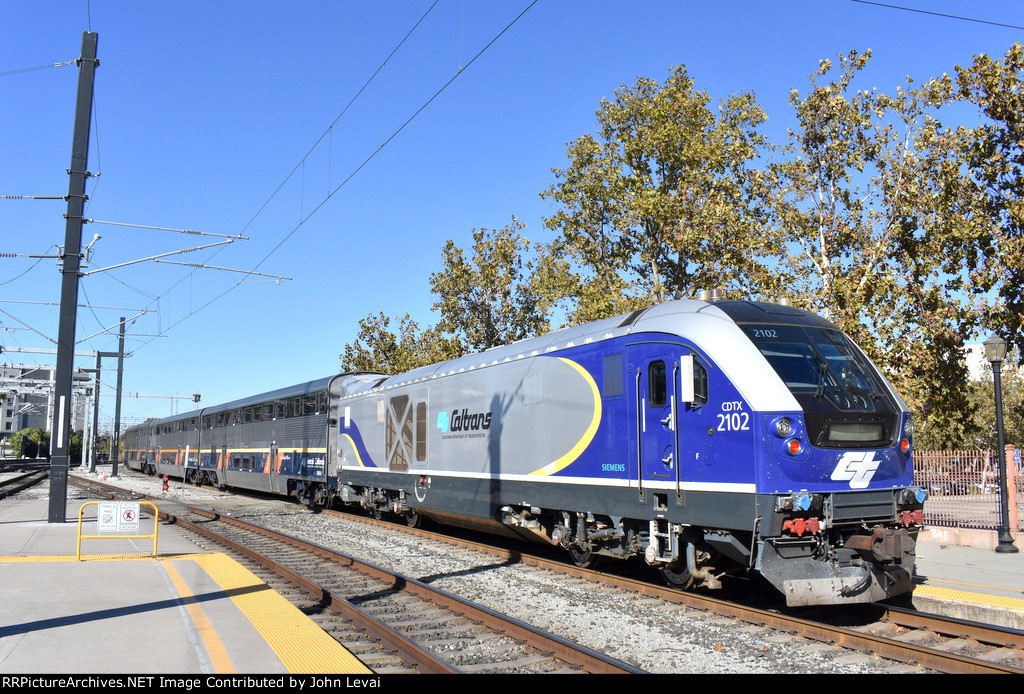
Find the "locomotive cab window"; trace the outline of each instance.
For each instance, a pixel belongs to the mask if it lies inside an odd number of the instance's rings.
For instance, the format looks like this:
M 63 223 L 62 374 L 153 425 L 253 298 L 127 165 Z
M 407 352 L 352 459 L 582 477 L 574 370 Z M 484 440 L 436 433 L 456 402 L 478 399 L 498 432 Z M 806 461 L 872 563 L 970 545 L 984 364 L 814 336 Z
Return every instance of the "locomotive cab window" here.
M 665 362 L 661 360 L 651 362 L 648 366 L 648 399 L 649 405 L 653 408 L 664 407 L 667 403 L 667 374 Z
M 706 368 L 694 359 L 693 379 L 694 397 L 694 405 L 702 405 L 707 404 L 709 400 L 708 373 Z

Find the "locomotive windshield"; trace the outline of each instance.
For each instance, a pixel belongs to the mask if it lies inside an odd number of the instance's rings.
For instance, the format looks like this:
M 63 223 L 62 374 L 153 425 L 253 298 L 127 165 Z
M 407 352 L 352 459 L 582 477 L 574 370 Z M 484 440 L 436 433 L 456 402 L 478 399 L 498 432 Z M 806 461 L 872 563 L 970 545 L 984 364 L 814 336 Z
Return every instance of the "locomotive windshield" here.
M 818 445 L 881 445 L 891 440 L 896 426 L 895 414 L 899 411 L 874 367 L 841 331 L 801 325 L 743 325 L 743 329 L 794 395 L 803 408 Z

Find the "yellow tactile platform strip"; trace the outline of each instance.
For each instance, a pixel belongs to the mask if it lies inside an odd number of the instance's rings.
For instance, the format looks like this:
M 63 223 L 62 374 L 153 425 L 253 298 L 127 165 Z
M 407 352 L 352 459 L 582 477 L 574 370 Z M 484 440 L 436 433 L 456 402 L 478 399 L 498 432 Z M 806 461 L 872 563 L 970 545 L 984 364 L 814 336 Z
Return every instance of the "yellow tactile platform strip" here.
M 231 598 L 235 604 L 278 656 L 290 673 L 368 674 L 372 672 L 344 647 L 328 635 L 293 605 L 249 571 L 229 557 L 218 553 L 156 556 L 144 555 L 82 555 L 82 562 L 109 561 L 159 561 L 164 562 L 190 560 L 201 566 Z M 0 562 L 13 563 L 48 562 L 76 562 L 76 556 L 14 556 L 0 557 Z M 207 646 L 215 660 L 219 641 L 215 634 L 211 634 Z
M 939 599 L 987 605 L 1000 608 L 1024 611 L 1024 599 L 992 594 L 973 592 L 931 585 L 915 585 L 913 594 Z

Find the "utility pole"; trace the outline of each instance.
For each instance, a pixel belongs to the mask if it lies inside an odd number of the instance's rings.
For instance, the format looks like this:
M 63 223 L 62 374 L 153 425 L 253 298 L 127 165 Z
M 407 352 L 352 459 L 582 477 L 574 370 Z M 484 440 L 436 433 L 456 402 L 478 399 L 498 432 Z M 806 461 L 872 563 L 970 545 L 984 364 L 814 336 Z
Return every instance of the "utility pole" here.
M 83 448 L 83 456 L 88 455 L 89 471 L 94 473 L 96 471 L 95 446 L 93 442 L 97 437 L 98 433 L 98 420 L 99 408 L 101 367 L 102 357 L 98 351 L 95 357 L 95 379 L 94 384 L 95 402 L 93 410 L 92 431 L 93 441 L 91 441 L 87 452 Z
M 51 444 L 50 494 L 48 522 L 62 523 L 66 522 L 67 481 L 69 465 L 68 453 L 72 422 L 71 414 L 72 384 L 82 233 L 86 183 L 88 176 L 88 155 L 95 69 L 98 63 L 96 58 L 98 35 L 92 32 L 83 32 L 76 105 L 67 207 L 65 241 L 63 254 L 61 300 L 55 378 L 55 392 L 53 413 L 54 435 Z
M 123 374 L 124 345 L 125 333 L 125 318 L 121 317 L 120 321 L 118 360 L 118 366 L 116 390 L 115 421 L 114 429 L 112 463 L 112 477 L 117 477 L 119 457 L 120 453 L 119 444 L 121 413 L 121 405 Z

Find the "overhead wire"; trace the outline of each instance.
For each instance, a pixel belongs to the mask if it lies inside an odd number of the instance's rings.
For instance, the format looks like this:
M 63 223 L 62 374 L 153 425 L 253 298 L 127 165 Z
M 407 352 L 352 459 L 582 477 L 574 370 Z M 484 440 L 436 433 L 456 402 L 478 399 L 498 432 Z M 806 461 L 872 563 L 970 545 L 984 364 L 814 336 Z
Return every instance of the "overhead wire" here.
M 69 60 L 71 61 L 66 61 L 43 65 L 0 72 L 0 77 L 1 77 L 33 71 L 62 67 L 76 64 L 77 60 Z
M 1024 26 L 1010 24 L 968 17 L 909 7 L 879 2 L 872 0 L 851 0 L 852 2 L 898 10 L 947 18 L 1015 29 L 1020 29 L 1024 30 Z
M 333 137 L 333 128 L 340 121 L 382 70 L 387 63 L 402 47 L 441 0 L 435 0 L 395 46 L 381 64 L 370 76 L 351 98 L 327 129 L 313 144 L 246 224 L 238 234 L 242 235 L 264 211 L 296 173 L 303 167 L 306 161 L 326 137 Z M 158 327 L 158 336 L 178 325 L 221 298 L 239 285 L 241 281 L 201 306 L 191 311 L 180 320 L 169 325 L 165 329 Z M 185 281 L 194 276 L 197 270 L 192 270 L 181 277 L 156 298 L 157 302 Z M 209 261 L 225 249 L 219 248 L 208 256 Z M 260 265 L 256 265 L 253 269 L 254 272 Z M 300 214 L 300 226 L 303 221 Z
M 298 230 L 345 186 L 437 98 L 536 4 L 539 0 L 532 0 L 524 9 L 503 27 L 500 31 L 445 83 L 428 98 L 395 130 L 388 136 L 332 190 L 279 241 L 249 272 L 254 273 L 290 239 Z M 333 128 L 394 55 L 437 4 L 436 0 L 359 90 L 342 111 L 253 216 L 240 233 L 244 233 L 303 165 L 307 158 L 325 138 L 332 133 Z M 242 283 L 244 279 L 229 287 L 183 317 L 169 325 L 148 341 L 138 347 L 143 347 L 157 337 L 179 325 L 233 291 Z M 161 297 L 192 275 L 193 271 L 171 286 Z

